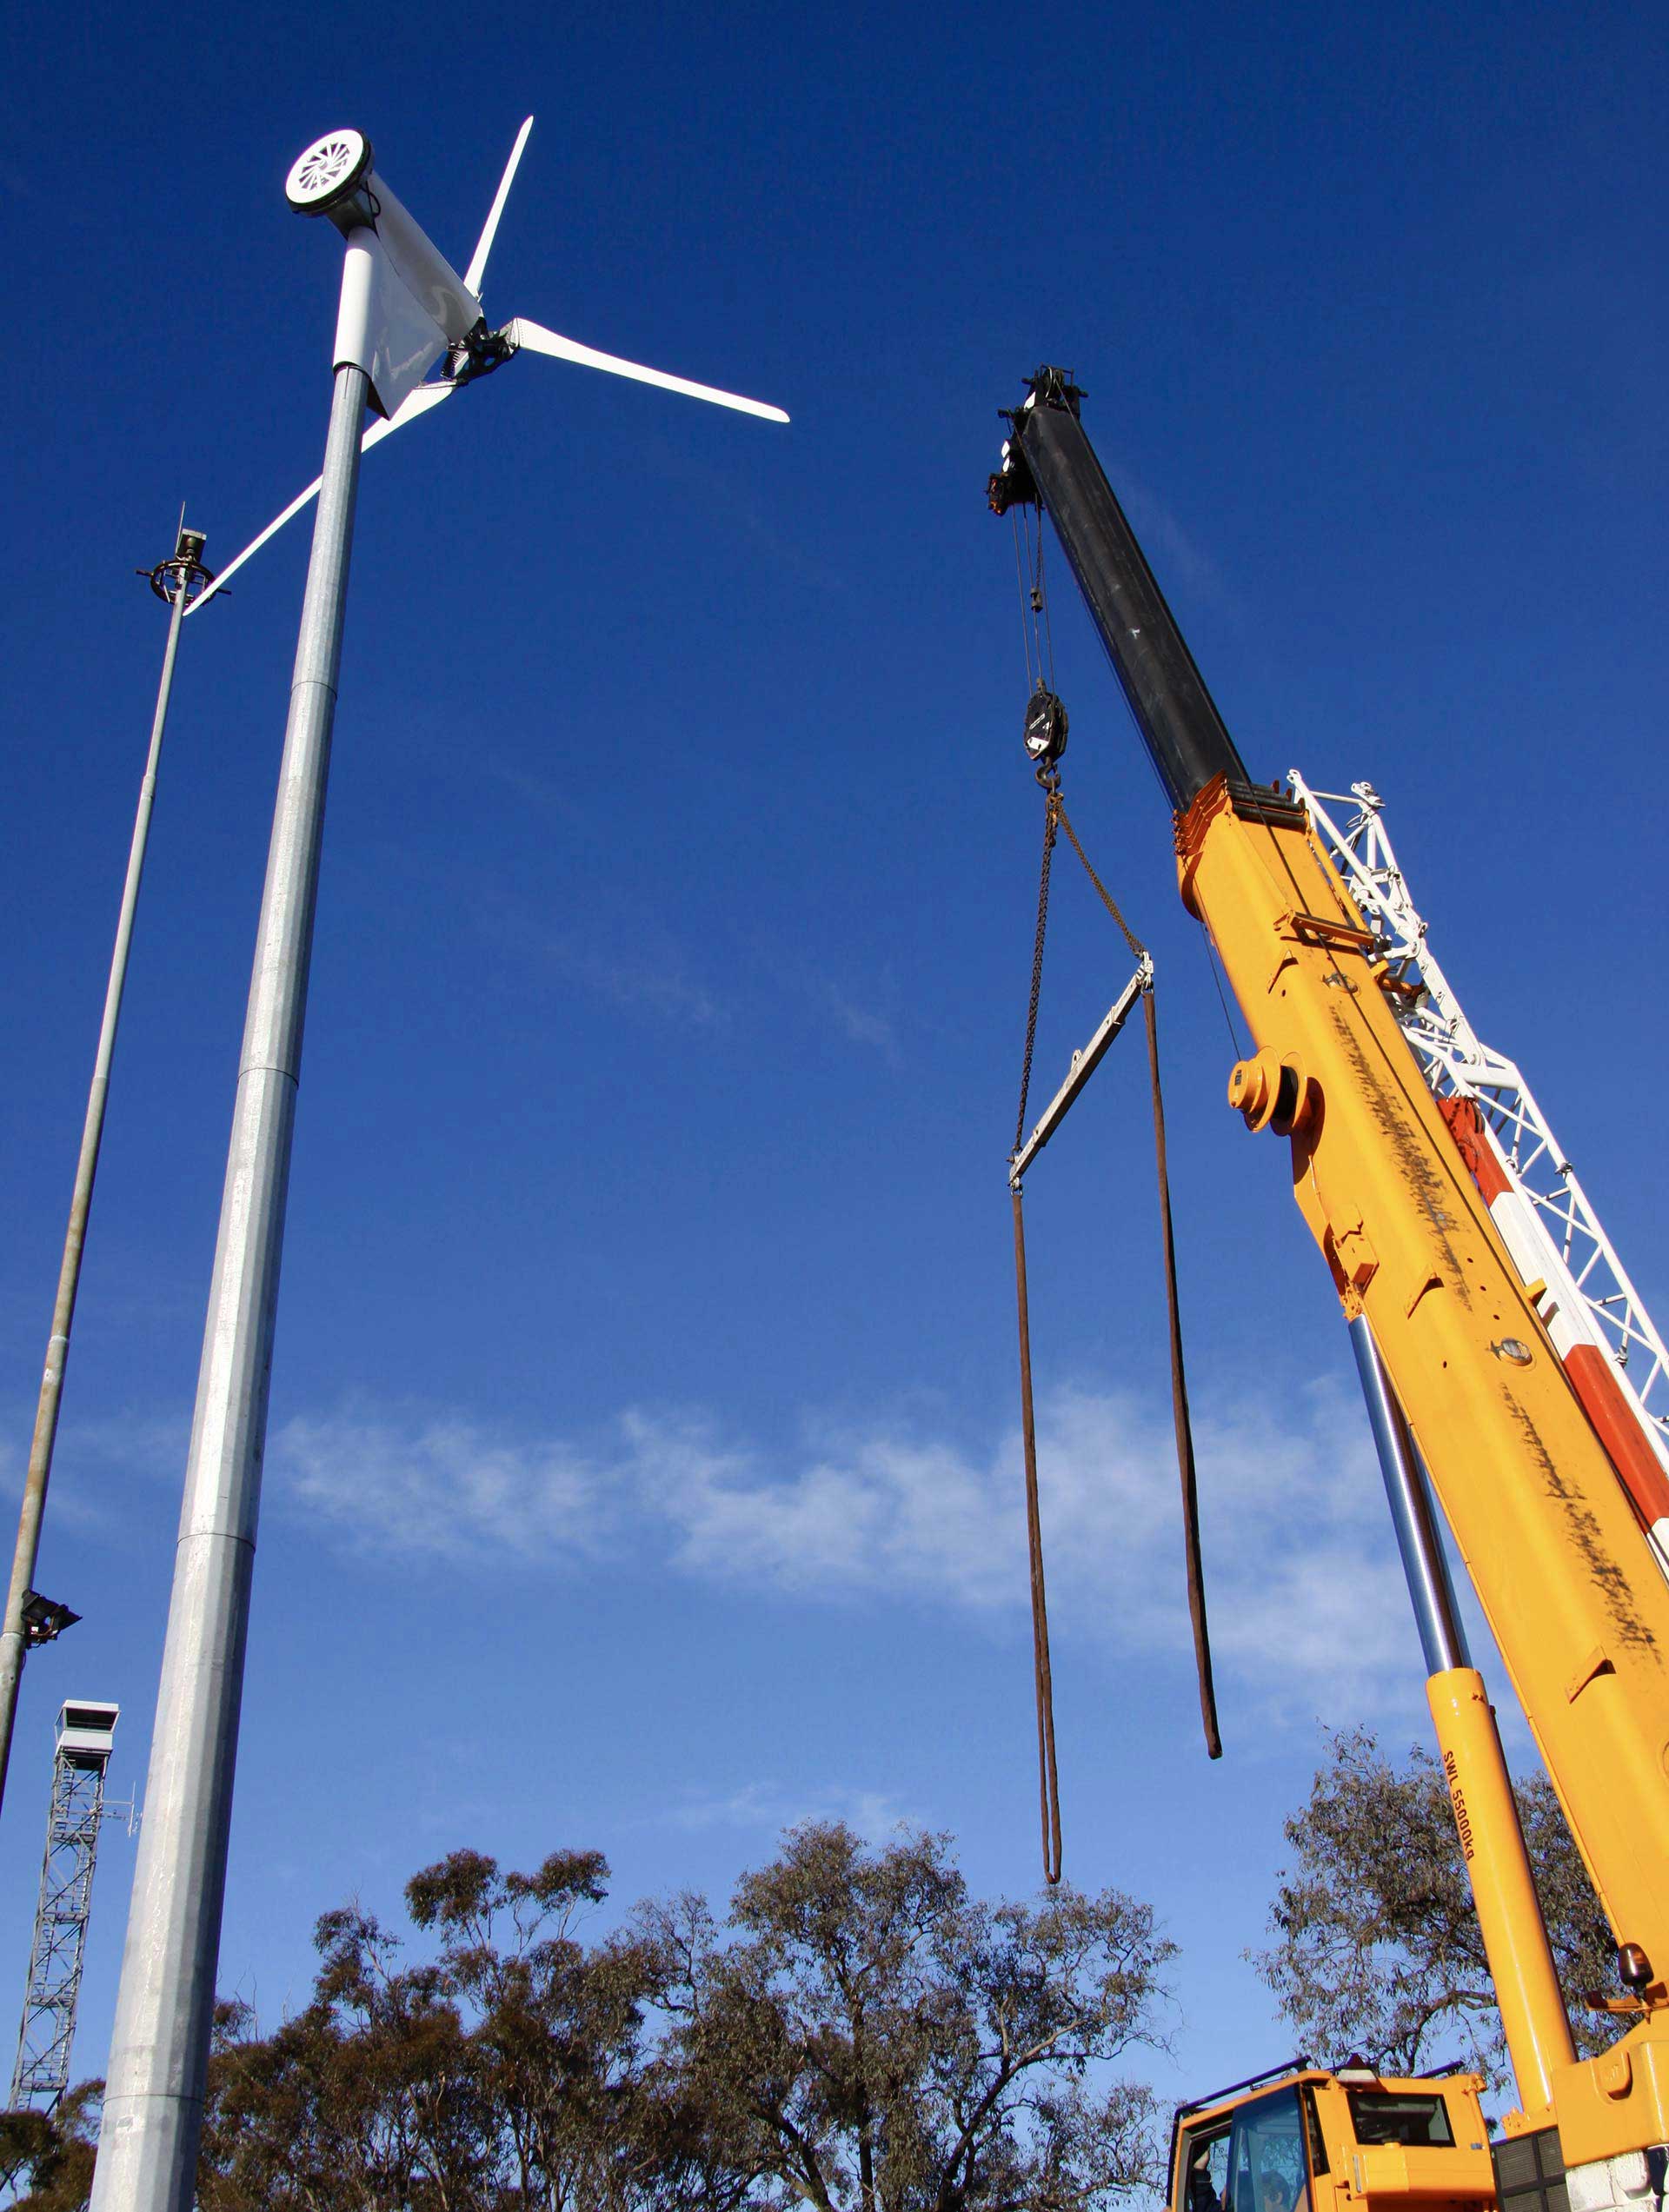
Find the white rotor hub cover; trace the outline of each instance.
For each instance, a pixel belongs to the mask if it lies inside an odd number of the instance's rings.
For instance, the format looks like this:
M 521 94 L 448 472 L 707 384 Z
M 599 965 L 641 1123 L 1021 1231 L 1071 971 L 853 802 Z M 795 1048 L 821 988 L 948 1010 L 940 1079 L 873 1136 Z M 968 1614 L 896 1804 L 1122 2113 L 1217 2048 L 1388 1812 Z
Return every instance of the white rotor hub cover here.
M 349 128 L 327 133 L 303 152 L 291 168 L 285 183 L 286 197 L 293 210 L 309 215 L 323 213 L 350 195 L 371 166 L 372 149 L 363 133 Z

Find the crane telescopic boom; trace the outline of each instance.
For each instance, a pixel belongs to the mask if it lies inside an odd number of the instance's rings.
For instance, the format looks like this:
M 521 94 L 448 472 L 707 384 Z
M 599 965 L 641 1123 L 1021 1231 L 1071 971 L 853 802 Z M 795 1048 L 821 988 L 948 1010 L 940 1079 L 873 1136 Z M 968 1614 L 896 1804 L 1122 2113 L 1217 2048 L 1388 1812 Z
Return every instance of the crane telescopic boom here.
M 1033 501 L 1050 514 L 1173 809 L 1181 896 L 1213 940 L 1257 1047 L 1232 1073 L 1229 1097 L 1251 1128 L 1289 1139 L 1294 1196 L 1327 1260 L 1347 1321 L 1369 1333 L 1415 1469 L 1423 1462 L 1620 1948 L 1633 2025 L 1609 2051 L 1588 2062 L 1573 2057 L 1559 2009 L 1534 1998 L 1510 2043 L 1529 2128 L 1556 2123 L 1573 2212 L 1662 2206 L 1669 2115 L 1669 1591 L 1619 1472 L 1583 1408 L 1526 1285 L 1398 1021 L 1398 978 L 1301 800 L 1252 782 L 1078 420 L 1081 393 L 1063 371 L 1045 368 L 1032 381 L 989 492 L 994 509 Z M 1504 1999 L 1533 1983 L 1537 1950 L 1546 1946 L 1533 1892 L 1508 1866 L 1490 1963 Z M 1451 1779 L 1492 1756 L 1471 1669 L 1450 1665 L 1430 1677 L 1440 1743 L 1470 1702 Z M 1471 1806 L 1458 1789 L 1456 1812 L 1482 1911 L 1491 1857 L 1515 1863 L 1510 1793 L 1479 1833 L 1488 1789 Z
M 1180 812 L 1215 777 L 1247 784 L 1247 771 L 1135 537 L 1081 426 L 1077 403 L 1082 395 L 1063 371 L 1040 369 L 1032 397 L 1014 418 L 1015 438 L 1004 451 L 1007 468 L 992 480 L 993 503 L 1001 512 L 1019 499 L 1036 499 L 1049 513 L 1173 808 Z M 1023 464 L 1015 464 L 1015 446 L 1023 453 Z

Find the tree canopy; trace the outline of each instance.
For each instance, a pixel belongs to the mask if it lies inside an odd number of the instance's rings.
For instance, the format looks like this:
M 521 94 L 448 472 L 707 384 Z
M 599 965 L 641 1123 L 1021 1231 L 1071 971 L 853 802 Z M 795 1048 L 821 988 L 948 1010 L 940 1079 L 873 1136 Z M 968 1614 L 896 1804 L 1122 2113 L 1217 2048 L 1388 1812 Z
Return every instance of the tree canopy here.
M 0 2114 L 0 2174 L 7 2185 L 23 2184 L 14 2205 L 31 2212 L 81 2212 L 90 2197 L 94 2164 L 101 2082 L 89 2081 L 70 2090 L 51 2114 L 27 2108 Z
M 1494 2088 L 1511 2080 L 1493 1988 L 1445 1779 L 1434 1760 L 1416 1746 L 1400 1768 L 1393 1765 L 1369 1729 L 1336 1734 L 1304 1806 L 1284 1824 L 1294 1860 L 1281 1874 L 1268 1921 L 1271 1947 L 1248 1955 L 1313 2056 L 1335 2064 L 1357 2051 L 1374 2064 L 1407 2074 L 1453 2053 L 1439 2046 L 1458 2035 Z M 1583 2003 L 1584 1995 L 1614 1982 L 1612 1936 L 1549 1782 L 1539 1773 L 1515 1787 L 1521 1823 L 1578 2049 L 1587 2056 L 1615 2040 L 1616 2023 Z
M 874 1846 L 836 1822 L 791 1830 L 772 1862 L 741 1877 L 723 1923 L 695 1895 L 642 1905 L 618 1929 L 588 1941 L 584 1921 L 606 1896 L 608 1865 L 596 1852 L 560 1851 L 525 1875 L 466 1849 L 417 1873 L 404 1889 L 409 1927 L 397 1934 L 356 1903 L 324 1914 L 315 1930 L 318 1964 L 308 2004 L 265 2035 L 245 2006 L 223 2003 L 217 2015 L 197 2182 L 200 2212 L 1100 2212 L 1155 2181 L 1159 2159 L 1154 2098 L 1122 2069 L 1138 2051 L 1161 2044 L 1169 1945 L 1146 1906 L 1110 1888 L 1094 1897 L 1065 1887 L 1034 1904 L 976 1900 L 943 1837 L 907 1832 Z M 90 2185 L 95 2083 L 52 2117 L 25 2112 L 1 2121 L 30 2212 L 77 2212 Z
M 943 1838 L 920 1834 L 872 1852 L 844 1825 L 815 1823 L 794 1830 L 776 1862 L 741 1880 L 723 1932 L 697 1898 L 649 1910 L 638 1923 L 656 1958 L 655 1999 L 673 2023 L 661 2056 L 682 2096 L 724 2146 L 745 2202 L 765 2207 L 802 2202 L 824 2212 L 1001 2212 L 1025 2205 L 1046 2212 L 1104 2204 L 1154 2180 L 1155 2104 L 1145 2086 L 1104 2078 L 1100 2066 L 1160 2041 L 1157 2008 L 1172 1946 L 1156 1934 L 1150 1910 L 1112 1889 L 1093 1897 L 1064 1887 L 1034 1905 L 974 1901 Z

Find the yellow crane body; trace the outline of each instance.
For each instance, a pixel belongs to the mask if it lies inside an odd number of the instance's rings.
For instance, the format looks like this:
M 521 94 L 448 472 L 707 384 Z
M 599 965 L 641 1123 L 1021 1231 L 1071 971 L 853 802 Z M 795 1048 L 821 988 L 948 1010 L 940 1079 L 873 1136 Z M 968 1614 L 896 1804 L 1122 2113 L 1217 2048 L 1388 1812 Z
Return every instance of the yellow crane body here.
M 1397 1022 L 1373 936 L 1300 807 L 1215 777 L 1177 819 L 1178 872 L 1184 904 L 1207 927 L 1259 1049 L 1233 1071 L 1229 1093 L 1251 1126 L 1289 1137 L 1294 1197 L 1327 1262 L 1347 1314 L 1365 1313 L 1571 1827 L 1619 1941 L 1641 1945 L 1653 1970 L 1636 2025 L 1602 2058 L 1553 2064 L 1553 2102 L 1567 2167 L 1669 2142 L 1669 1591 L 1612 1463 L 1586 1418 Z M 1533 1894 L 1507 1911 L 1534 1912 Z
M 1435 2079 L 1381 2076 L 1364 2068 L 1331 2072 L 1300 2063 L 1249 2088 L 1182 2109 L 1173 2131 L 1169 2197 L 1170 2212 L 1478 2212 L 1496 2202 L 1497 2187 L 1477 2075 L 1459 2073 Z

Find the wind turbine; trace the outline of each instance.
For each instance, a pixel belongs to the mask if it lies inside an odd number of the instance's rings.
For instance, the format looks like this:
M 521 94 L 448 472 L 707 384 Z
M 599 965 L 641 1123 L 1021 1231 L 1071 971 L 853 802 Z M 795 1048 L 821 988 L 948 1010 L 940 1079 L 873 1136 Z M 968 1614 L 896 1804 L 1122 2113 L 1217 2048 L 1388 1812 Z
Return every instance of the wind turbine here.
M 371 265 L 357 280 L 381 287 L 378 303 L 386 320 L 382 335 L 372 339 L 371 404 L 380 416 L 363 434 L 361 450 L 368 450 L 525 350 L 595 369 L 779 423 L 790 420 L 780 408 L 597 350 L 523 317 L 489 329 L 479 297 L 492 244 L 533 124 L 531 116 L 522 122 L 467 270 L 460 281 L 371 167 L 373 149 L 362 134 L 349 130 L 328 134 L 298 157 L 285 184 L 288 202 L 297 213 L 327 216 L 350 240 L 373 209 Z M 224 568 L 202 596 L 209 597 L 319 493 L 322 479 L 316 478 Z M 339 366 L 357 334 L 338 327 L 336 360 Z M 342 314 L 349 314 L 349 276 L 344 276 Z M 422 381 L 444 355 L 439 378 Z
M 600 353 L 526 321 L 489 329 L 476 291 L 530 124 L 524 123 L 466 275 L 457 276 L 373 167 L 370 143 L 357 130 L 332 131 L 304 151 L 289 174 L 286 196 L 299 213 L 327 216 L 346 239 L 330 415 L 322 477 L 216 580 L 221 582 L 316 492 L 318 499 L 254 965 L 193 1424 L 141 1836 L 116 2014 L 91 2205 L 94 2212 L 190 2212 L 193 2202 L 223 1904 L 282 1244 L 349 563 L 362 450 L 527 349 L 575 362 L 781 422 L 781 410 Z M 380 418 L 361 437 L 367 407 Z M 444 355 L 441 380 L 422 381 Z

